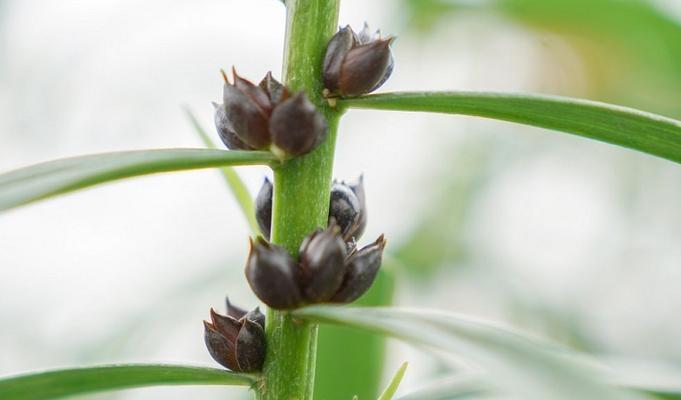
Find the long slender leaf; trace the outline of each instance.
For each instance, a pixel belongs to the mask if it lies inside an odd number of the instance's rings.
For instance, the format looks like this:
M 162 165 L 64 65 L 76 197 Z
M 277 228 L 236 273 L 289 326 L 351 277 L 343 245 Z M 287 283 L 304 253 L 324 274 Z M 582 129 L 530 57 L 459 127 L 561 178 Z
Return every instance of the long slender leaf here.
M 408 366 L 408 362 L 404 362 L 396 372 L 391 380 L 387 386 L 377 400 L 391 400 L 394 396 L 397 391 L 402 380 L 406 372 Z
M 487 399 L 497 396 L 489 382 L 495 377 L 477 373 L 460 373 L 455 375 L 438 380 L 398 398 L 398 400 L 425 400 L 480 399 Z M 605 378 L 611 383 L 617 386 L 640 392 L 653 398 L 676 400 L 681 398 L 681 386 L 679 379 L 670 379 L 666 376 L 661 379 L 651 379 L 647 377 L 642 378 L 628 375 L 622 376 L 618 373 L 611 372 L 614 378 Z
M 517 94 L 474 92 L 397 92 L 371 95 L 339 101 L 339 105 L 356 108 L 406 111 L 419 111 L 477 116 L 513 122 L 561 131 L 630 148 L 681 163 L 681 121 L 633 109 L 602 103 L 585 100 L 561 97 L 526 94 Z
M 246 186 L 239 176 L 235 169 L 231 167 L 221 167 L 220 171 L 228 187 L 235 198 L 240 208 L 250 227 L 251 233 L 254 237 L 259 235 L 260 233 L 255 216 L 253 201 Z M 185 107 L 185 113 L 196 134 L 197 134 L 207 148 L 214 149 L 218 148 L 207 133 L 191 110 Z
M 204 149 L 155 149 L 96 154 L 56 160 L 43 163 L 8 172 L 0 175 L 0 211 L 5 210 L 60 194 L 77 190 L 98 184 L 136 176 L 172 171 L 186 170 L 234 165 L 266 165 L 274 162 L 274 157 L 269 152 L 241 151 L 228 151 Z
M 252 376 L 232 373 L 222 369 L 168 365 L 117 365 L 55 370 L 6 378 L 0 378 L 0 399 L 7 400 L 32 400 L 55 399 L 79 394 L 160 385 L 232 385 L 249 386 L 253 384 L 255 380 Z
M 606 385 L 587 365 L 582 365 L 560 354 L 553 345 L 542 343 L 492 324 L 454 314 L 423 310 L 410 310 L 394 308 L 350 308 L 323 306 L 303 308 L 294 313 L 299 317 L 318 322 L 325 322 L 357 327 L 387 334 L 410 342 L 432 346 L 468 359 L 483 367 L 494 376 L 494 384 L 503 392 L 529 399 L 601 400 L 610 399 L 637 399 L 638 395 Z
M 489 386 L 479 374 L 467 373 L 465 374 L 458 374 L 453 376 L 438 380 L 398 398 L 397 400 L 442 400 L 465 399 L 473 399 L 488 398 L 492 392 Z
M 353 329 L 344 326 L 322 325 L 319 329 L 317 351 L 317 369 L 315 375 L 315 389 L 314 398 L 328 400 L 345 400 L 352 399 L 355 395 L 362 399 L 376 399 L 381 389 L 380 384 L 385 362 L 386 338 L 375 333 Z M 354 304 L 364 306 L 383 306 L 391 304 L 394 296 L 395 286 L 395 270 L 386 256 L 384 260 L 376 280 L 368 292 Z M 346 371 L 352 371 L 351 375 Z

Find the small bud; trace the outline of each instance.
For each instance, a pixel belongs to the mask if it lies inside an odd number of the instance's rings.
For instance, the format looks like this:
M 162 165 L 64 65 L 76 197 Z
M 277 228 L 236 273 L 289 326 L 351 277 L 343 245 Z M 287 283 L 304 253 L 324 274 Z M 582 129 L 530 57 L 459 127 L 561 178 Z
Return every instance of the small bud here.
M 359 200 L 353 190 L 347 184 L 334 182 L 331 189 L 329 211 L 329 221 L 335 221 L 338 225 L 345 241 L 347 241 L 351 239 L 360 221 L 360 215 L 361 209 Z
M 283 248 L 269 243 L 259 237 L 255 243 L 251 242 L 251 248 L 246 267 L 246 277 L 253 291 L 259 299 L 269 306 L 275 309 L 290 309 L 298 307 L 302 302 L 302 297 L 298 285 L 297 266 L 295 261 Z
M 261 370 L 265 359 L 266 343 L 266 338 L 263 327 L 257 323 L 245 318 L 240 321 L 243 325 L 237 337 L 235 346 L 237 363 L 242 372 L 252 372 Z
M 364 28 L 358 35 L 348 26 L 339 30 L 332 38 L 327 46 L 323 66 L 323 77 L 326 88 L 330 95 L 351 96 L 356 96 L 368 93 L 377 89 L 388 79 L 394 67 L 394 61 L 390 49 L 393 38 L 381 39 L 378 31 L 373 35 L 369 34 L 369 27 L 365 24 Z
M 215 103 L 212 103 L 215 109 L 215 114 L 214 118 L 217 131 L 220 138 L 225 145 L 232 150 L 253 150 L 253 148 L 244 143 L 236 134 L 227 116 L 226 111 L 223 105 Z
M 244 318 L 252 322 L 257 323 L 264 331 L 265 327 L 266 316 L 260 311 L 259 307 L 257 307 L 253 310 L 252 310 L 246 314 L 243 318 Z
M 247 313 L 247 311 L 231 303 L 228 297 L 226 297 L 225 300 L 226 305 L 227 315 L 233 318 L 238 320 L 245 316 Z
M 327 135 L 327 125 L 325 120 L 302 91 L 284 101 L 276 107 L 272 113 L 270 124 L 271 140 L 275 146 L 289 156 L 297 156 L 308 153 L 319 145 Z
M 324 230 L 319 229 L 304 239 L 299 252 L 300 256 L 301 281 L 305 298 L 310 302 L 324 302 L 329 300 L 338 290 L 344 278 L 345 270 L 346 247 L 337 225 L 333 224 Z
M 382 255 L 386 242 L 382 234 L 375 242 L 349 255 L 346 261 L 346 272 L 341 286 L 339 290 L 330 301 L 341 303 L 349 303 L 354 301 L 363 295 L 370 287 L 374 281 L 382 261 Z
M 269 124 L 269 116 L 272 110 L 268 96 L 263 89 L 240 77 L 234 71 L 234 84 L 225 81 L 223 99 L 223 106 L 225 110 L 225 114 L 230 123 L 233 130 L 240 140 L 249 146 L 255 149 L 261 149 L 266 148 L 270 145 Z
M 266 339 L 264 331 L 264 315 L 262 325 L 253 319 L 260 320 L 262 315 L 257 308 L 238 320 L 230 316 L 224 316 L 217 313 L 211 308 L 210 313 L 211 322 L 204 321 L 204 340 L 212 358 L 225 367 L 236 372 L 255 372 L 261 370 L 265 359 Z
M 255 213 L 257 222 L 261 232 L 266 239 L 269 240 L 271 231 L 272 208 L 273 186 L 269 179 L 266 177 L 257 195 L 255 202 Z
M 288 89 L 273 78 L 270 71 L 257 86 L 240 76 L 233 69 L 234 83 L 230 83 L 223 71 L 223 77 L 225 81 L 222 106 L 215 104 L 215 121 L 218 132 L 222 140 L 228 148 L 243 150 L 270 150 L 281 159 L 302 155 L 311 151 L 323 141 L 327 132 L 327 125 L 323 116 L 307 98 L 303 92 L 291 96 Z
M 329 209 L 329 226 L 334 221 L 340 227 L 343 238 L 347 243 L 360 238 L 366 226 L 367 218 L 365 195 L 363 184 L 363 177 L 360 176 L 356 184 L 339 183 L 334 181 L 331 189 Z M 271 182 L 266 178 L 257 195 L 255 202 L 256 221 L 264 237 L 269 240 L 271 229 L 273 187 Z
M 348 185 L 355 194 L 358 199 L 360 207 L 359 220 L 354 230 L 348 233 L 354 238 L 359 239 L 362 235 L 366 227 L 368 216 L 367 212 L 365 191 L 363 181 L 363 175 L 360 175 L 356 183 Z
M 264 89 L 267 93 L 269 97 L 272 104 L 276 106 L 285 100 L 289 97 L 289 92 L 287 88 L 275 79 L 273 77 L 270 70 L 259 84 L 260 87 Z

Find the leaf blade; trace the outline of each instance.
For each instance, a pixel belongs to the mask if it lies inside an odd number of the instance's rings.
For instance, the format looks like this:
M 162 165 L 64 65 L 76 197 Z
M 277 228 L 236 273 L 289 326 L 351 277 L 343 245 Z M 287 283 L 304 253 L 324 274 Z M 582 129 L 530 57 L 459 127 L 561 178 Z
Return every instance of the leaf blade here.
M 0 398 L 15 400 L 36 400 L 53 399 L 80 394 L 121 389 L 126 389 L 157 385 L 232 385 L 251 386 L 255 381 L 254 377 L 248 375 L 232 373 L 226 370 L 212 368 L 154 364 L 127 364 L 125 365 L 111 365 L 83 368 L 63 369 L 16 376 L 0 379 Z
M 340 324 L 378 332 L 404 340 L 437 348 L 455 354 L 464 356 L 486 368 L 495 376 L 495 384 L 508 393 L 518 395 L 522 398 L 535 399 L 549 398 L 554 399 L 639 399 L 635 394 L 613 388 L 594 378 L 595 374 L 590 374 L 587 367 L 559 355 L 551 345 L 540 345 L 535 341 L 504 328 L 459 315 L 439 312 L 393 308 L 356 308 L 325 306 L 314 306 L 293 312 L 299 317 L 315 322 Z
M 250 151 L 230 151 L 203 149 L 154 149 L 95 154 L 51 161 L 0 174 L 0 212 L 12 208 L 50 197 L 103 183 L 136 176 L 165 172 L 235 165 L 267 165 L 274 162 L 275 158 L 271 153 Z
M 377 400 L 392 400 L 406 372 L 408 366 L 408 362 L 403 362 L 399 368 L 396 372 L 387 386 Z
M 418 111 L 476 116 L 501 120 L 555 130 L 573 134 L 633 149 L 681 163 L 681 121 L 629 108 L 592 101 L 556 96 L 486 92 L 394 92 L 341 100 L 337 103 L 343 107 L 400 111 Z

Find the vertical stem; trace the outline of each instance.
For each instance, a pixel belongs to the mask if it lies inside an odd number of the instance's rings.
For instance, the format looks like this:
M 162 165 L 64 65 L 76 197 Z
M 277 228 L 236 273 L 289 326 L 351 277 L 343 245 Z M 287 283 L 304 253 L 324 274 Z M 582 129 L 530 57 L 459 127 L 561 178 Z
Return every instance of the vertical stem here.
M 284 62 L 284 81 L 292 90 L 304 90 L 310 99 L 325 116 L 329 127 L 327 140 L 310 154 L 287 162 L 274 171 L 274 196 L 272 226 L 272 242 L 281 245 L 295 257 L 302 239 L 316 228 L 326 226 L 336 133 L 340 112 L 329 107 L 321 96 L 323 89 L 321 67 L 326 44 L 337 28 L 339 0 L 286 0 L 287 16 Z M 258 389 L 258 398 L 264 400 L 310 400 L 313 396 L 317 337 L 317 325 L 295 320 L 286 312 L 269 310 L 267 324 L 268 345 L 262 385 Z

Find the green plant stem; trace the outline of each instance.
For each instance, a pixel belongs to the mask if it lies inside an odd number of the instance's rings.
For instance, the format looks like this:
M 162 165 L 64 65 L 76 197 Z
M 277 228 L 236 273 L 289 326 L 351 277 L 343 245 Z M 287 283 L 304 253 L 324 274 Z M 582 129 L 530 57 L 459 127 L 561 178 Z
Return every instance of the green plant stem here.
M 310 154 L 287 162 L 274 170 L 274 195 L 272 229 L 272 242 L 281 245 L 295 257 L 304 237 L 318 227 L 326 227 L 336 133 L 340 112 L 329 107 L 321 96 L 323 85 L 321 79 L 321 67 L 324 50 L 328 41 L 336 30 L 338 19 L 339 0 L 287 0 L 287 18 L 284 61 L 284 82 L 293 90 L 303 90 L 324 115 L 328 124 L 328 136 L 324 143 Z M 268 349 L 263 374 L 263 381 L 258 389 L 258 399 L 289 399 L 304 400 L 311 399 L 313 394 L 316 356 L 317 324 L 294 319 L 288 312 L 269 310 L 267 324 Z

